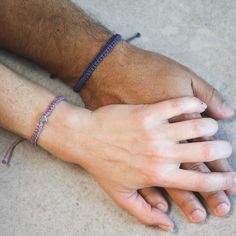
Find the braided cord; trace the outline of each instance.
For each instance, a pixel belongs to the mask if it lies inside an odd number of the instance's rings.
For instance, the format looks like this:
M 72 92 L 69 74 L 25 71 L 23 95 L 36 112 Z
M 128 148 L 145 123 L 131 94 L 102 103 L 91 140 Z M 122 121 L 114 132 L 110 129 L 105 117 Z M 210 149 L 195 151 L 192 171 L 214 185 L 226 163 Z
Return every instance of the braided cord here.
M 83 86 L 90 77 L 96 68 L 100 63 L 115 46 L 122 38 L 121 35 L 117 34 L 116 34 L 112 36 L 112 37 L 106 44 L 103 48 L 93 60 L 89 65 L 82 75 L 79 80 L 74 87 L 74 91 L 79 92 Z
M 63 96 L 58 96 L 54 98 L 54 99 L 49 105 L 47 109 L 43 114 L 40 119 L 34 131 L 31 139 L 31 143 L 34 145 L 37 145 L 37 141 L 42 131 L 44 124 L 47 123 L 48 119 L 52 112 L 59 103 L 65 99 Z

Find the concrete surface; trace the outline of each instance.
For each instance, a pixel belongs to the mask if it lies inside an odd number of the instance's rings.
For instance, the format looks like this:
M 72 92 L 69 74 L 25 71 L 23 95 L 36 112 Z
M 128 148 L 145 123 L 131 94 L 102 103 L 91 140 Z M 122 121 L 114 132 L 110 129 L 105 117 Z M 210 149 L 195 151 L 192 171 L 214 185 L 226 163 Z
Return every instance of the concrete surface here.
M 33 147 L 28 143 L 24 142 L 17 147 L 10 168 L 0 167 L 0 236 L 25 235 L 90 235 L 133 235 L 151 236 L 156 235 L 172 235 L 156 229 L 138 224 L 135 219 L 116 206 L 112 202 L 103 191 L 86 172 L 77 166 L 64 163 L 56 159 L 42 149 Z M 236 83 L 235 79 L 236 69 L 236 0 L 225 1 L 219 0 L 181 0 L 177 1 L 165 0 L 139 0 L 135 1 L 127 0 L 114 1 L 110 0 L 77 0 L 76 2 L 90 14 L 114 31 L 118 32 L 127 37 L 136 32 L 141 32 L 143 36 L 134 43 L 141 47 L 160 52 L 177 60 L 192 68 L 221 91 L 229 103 L 236 106 L 235 95 Z M 173 204 L 171 211 L 171 216 L 175 221 L 178 228 L 177 234 L 183 236 L 189 235 L 230 236 L 236 235 L 236 215 L 234 210 L 229 217 L 221 218 L 210 216 L 204 224 L 196 225 L 188 223 L 178 208 Z M 0 60 L 21 73 L 48 88 L 64 95 L 75 104 L 82 105 L 81 101 L 77 95 L 59 81 L 52 81 L 48 79 L 48 73 L 28 62 L 0 50 Z M 236 121 L 224 122 L 218 137 L 230 139 L 236 151 L 236 135 L 235 131 Z M 0 153 L 2 153 L 6 144 L 15 136 L 1 128 L 0 133 Z M 231 159 L 232 164 L 236 167 L 235 154 Z M 232 205 L 236 206 L 235 199 L 232 199 Z

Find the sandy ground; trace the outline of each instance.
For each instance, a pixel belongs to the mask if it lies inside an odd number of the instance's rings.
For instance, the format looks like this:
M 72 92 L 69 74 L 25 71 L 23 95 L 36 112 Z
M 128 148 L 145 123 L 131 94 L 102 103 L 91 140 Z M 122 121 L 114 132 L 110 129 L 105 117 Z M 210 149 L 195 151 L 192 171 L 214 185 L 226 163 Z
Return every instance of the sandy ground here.
M 130 235 L 134 236 L 171 235 L 155 228 L 146 227 L 136 222 L 136 220 L 125 212 L 117 207 L 87 173 L 78 166 L 67 164 L 55 158 L 42 149 L 33 147 L 25 141 L 16 148 L 10 168 L 0 167 L 0 236 L 25 235 L 90 235 L 116 235 L 123 236 Z M 142 37 L 133 43 L 143 48 L 159 52 L 173 58 L 195 70 L 200 75 L 219 89 L 230 104 L 236 106 L 235 94 L 236 84 L 235 76 L 236 72 L 236 24 L 236 0 L 225 1 L 217 0 L 181 0 L 177 1 L 143 0 L 122 0 L 118 1 L 106 0 L 77 0 L 76 2 L 87 12 L 114 31 L 120 33 L 126 38 L 137 32 L 142 32 Z M 190 224 L 177 207 L 173 203 L 170 215 L 175 221 L 178 228 L 177 234 L 181 236 L 191 235 L 208 236 L 231 236 L 236 235 L 236 215 L 234 209 L 227 218 L 218 218 L 210 215 L 205 223 L 200 225 Z M 53 81 L 49 79 L 49 73 L 29 62 L 0 50 L 0 60 L 18 72 L 52 90 L 64 95 L 72 102 L 83 106 L 80 97 L 59 81 Z M 221 128 L 218 137 L 230 139 L 236 151 L 236 135 L 235 130 L 236 120 L 221 123 Z M 16 136 L 0 128 L 0 154 L 4 151 L 6 144 Z M 236 168 L 235 154 L 231 158 L 231 163 Z M 232 198 L 232 205 L 236 206 L 235 199 Z

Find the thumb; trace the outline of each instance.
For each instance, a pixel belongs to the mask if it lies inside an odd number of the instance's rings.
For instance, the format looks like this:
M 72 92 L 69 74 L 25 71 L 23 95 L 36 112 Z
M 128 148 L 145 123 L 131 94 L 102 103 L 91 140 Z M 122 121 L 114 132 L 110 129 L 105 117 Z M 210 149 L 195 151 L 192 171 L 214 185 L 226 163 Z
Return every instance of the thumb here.
M 115 200 L 121 207 L 125 209 L 131 214 L 135 217 L 143 224 L 153 226 L 158 226 L 164 230 L 173 232 L 174 228 L 174 224 L 168 216 L 163 212 L 154 207 L 153 207 L 147 203 L 141 195 L 136 191 L 135 192 L 127 193 L 119 193 L 118 198 L 116 195 Z
M 208 108 L 207 107 L 206 113 L 211 117 L 215 119 L 227 119 L 231 118 L 234 114 L 234 109 L 228 105 L 226 103 L 220 94 L 215 88 L 210 85 L 205 81 L 195 74 L 193 74 L 192 79 L 192 87 L 194 94 L 194 95 L 207 104 Z

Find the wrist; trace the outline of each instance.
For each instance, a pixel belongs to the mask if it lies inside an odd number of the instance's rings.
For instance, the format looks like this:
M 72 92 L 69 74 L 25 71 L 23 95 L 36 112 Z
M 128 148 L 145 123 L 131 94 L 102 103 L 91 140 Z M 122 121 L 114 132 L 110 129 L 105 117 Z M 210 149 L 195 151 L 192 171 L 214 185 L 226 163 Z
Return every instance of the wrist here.
M 117 97 L 114 90 L 119 89 L 120 84 L 122 84 L 122 80 L 123 78 L 122 73 L 126 71 L 127 66 L 131 63 L 130 59 L 130 55 L 131 55 L 134 48 L 133 46 L 129 44 L 122 40 L 115 46 L 112 50 L 101 62 L 92 74 L 81 90 L 80 94 L 86 106 L 94 110 L 93 103 L 96 102 L 102 105 L 106 97 L 100 96 L 103 91 L 105 95 L 107 91 L 113 91 L 109 93 L 112 97 L 113 95 L 113 100 L 109 103 L 105 103 L 105 105 L 110 104 L 123 102 Z
M 85 131 L 89 124 L 90 116 L 90 111 L 86 109 L 74 106 L 65 101 L 60 103 L 53 112 L 49 118 L 48 122 L 43 129 L 37 144 L 39 145 L 52 154 L 62 160 L 76 164 L 83 165 L 83 150 L 84 140 L 83 135 Z
M 79 42 L 77 47 L 73 48 L 73 52 L 72 50 L 67 57 L 71 59 L 66 62 L 66 63 L 63 71 L 58 71 L 58 73 L 66 83 L 72 87 L 74 87 L 82 75 L 83 73 L 91 62 L 97 55 L 112 36 L 112 33 L 108 31 L 103 31 L 98 34 L 99 35 L 93 36 L 87 36 L 83 39 L 82 40 L 80 35 L 78 38 L 72 39 L 76 42 L 77 41 Z M 57 74 L 56 70 L 55 73 Z

